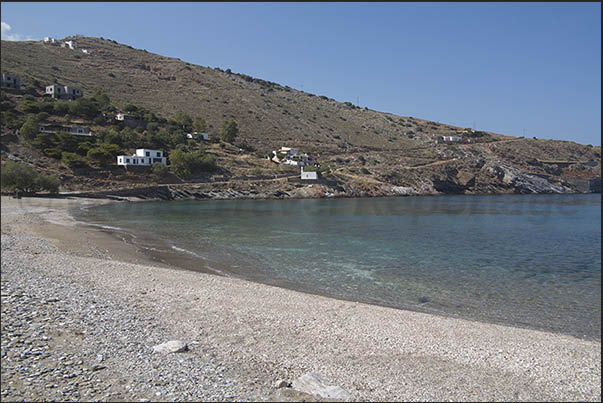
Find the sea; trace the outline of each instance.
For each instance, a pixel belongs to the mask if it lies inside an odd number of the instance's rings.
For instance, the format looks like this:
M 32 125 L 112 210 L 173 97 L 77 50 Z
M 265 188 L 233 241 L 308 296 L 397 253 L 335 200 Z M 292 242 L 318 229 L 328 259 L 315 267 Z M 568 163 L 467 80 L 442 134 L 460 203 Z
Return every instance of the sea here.
M 555 332 L 592 340 L 601 339 L 601 194 L 580 195 L 460 195 L 376 198 L 277 200 L 217 200 L 114 203 L 71 211 L 76 218 L 115 234 L 156 259 L 183 269 L 214 273 L 341 299 L 485 322 Z

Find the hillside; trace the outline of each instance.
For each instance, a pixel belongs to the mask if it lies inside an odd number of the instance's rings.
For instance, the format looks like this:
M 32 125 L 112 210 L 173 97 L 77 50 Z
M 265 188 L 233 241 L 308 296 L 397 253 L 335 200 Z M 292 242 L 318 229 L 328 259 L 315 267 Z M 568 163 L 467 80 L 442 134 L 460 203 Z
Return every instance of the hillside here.
M 44 86 L 55 82 L 82 88 L 86 97 L 101 88 L 119 110 L 130 103 L 172 119 L 180 112 L 205 119 L 209 135 L 216 138 L 223 120 L 235 120 L 240 128 L 238 142 L 249 144 L 255 153 L 242 153 L 234 149 L 226 156 L 224 147 L 210 147 L 225 170 L 226 179 L 260 170 L 265 174 L 289 173 L 294 175 L 295 170 L 274 166 L 259 157 L 282 146 L 293 147 L 315 155 L 323 165 L 331 167 L 331 178 L 350 195 L 382 195 L 402 193 L 435 194 L 439 193 L 560 192 L 589 191 L 589 180 L 600 179 L 600 148 L 563 141 L 517 138 L 494 133 L 466 131 L 462 128 L 417 118 L 378 112 L 255 78 L 215 68 L 193 65 L 180 60 L 154 54 L 102 38 L 74 37 L 78 45 L 76 50 L 45 44 L 41 41 L 13 42 L 2 41 L 1 71 L 20 75 L 23 92 L 41 96 Z M 462 144 L 435 144 L 438 136 L 462 136 Z M 124 180 L 117 171 L 112 174 L 115 188 Z M 86 188 L 86 180 L 72 180 L 81 188 Z M 10 94 L 16 103 L 20 102 L 20 94 Z M 4 152 L 14 152 L 16 145 L 12 143 Z M 101 183 L 104 174 L 96 172 Z M 556 165 L 550 161 L 570 162 Z M 3 134 L 8 134 L 3 124 Z

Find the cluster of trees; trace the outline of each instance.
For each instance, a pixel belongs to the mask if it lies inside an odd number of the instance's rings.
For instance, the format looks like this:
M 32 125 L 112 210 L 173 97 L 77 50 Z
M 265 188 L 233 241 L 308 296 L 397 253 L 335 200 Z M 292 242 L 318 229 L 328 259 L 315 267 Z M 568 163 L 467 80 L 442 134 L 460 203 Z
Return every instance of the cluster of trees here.
M 178 176 L 187 176 L 203 172 L 212 172 L 217 169 L 217 165 L 215 156 L 201 151 L 193 152 L 185 152 L 182 148 L 178 148 L 169 152 L 170 166 L 171 170 Z
M 208 129 L 205 120 L 198 116 L 194 118 L 183 112 L 178 112 L 173 119 L 166 119 L 145 108 L 130 104 L 124 106 L 124 112 L 137 118 L 139 124 L 134 128 L 128 127 L 113 118 L 117 110 L 111 103 L 109 97 L 101 90 L 97 90 L 91 97 L 78 99 L 74 101 L 62 101 L 51 99 L 37 99 L 30 95 L 26 95 L 24 101 L 16 105 L 7 97 L 3 95 L 1 104 L 2 114 L 2 125 L 10 129 L 17 129 L 20 137 L 48 157 L 59 159 L 68 166 L 74 168 L 95 164 L 106 166 L 114 163 L 116 156 L 136 148 L 160 149 L 168 152 L 172 171 L 179 176 L 185 176 L 205 171 L 211 172 L 217 169 L 215 156 L 197 150 L 200 146 L 196 141 L 187 139 L 186 134 L 193 131 L 204 132 Z M 58 116 L 66 119 L 81 118 L 103 127 L 94 137 L 75 136 L 68 133 L 40 133 L 40 126 L 44 124 L 50 116 Z M 223 122 L 219 135 L 221 141 L 233 143 L 237 137 L 239 129 L 235 120 Z M 163 168 L 154 168 L 154 172 L 164 175 Z
M 41 191 L 47 191 L 51 193 L 57 193 L 60 185 L 60 181 L 58 177 L 39 173 L 32 167 L 23 163 L 12 161 L 8 161 L 2 164 L 0 175 L 0 184 L 3 193 L 17 191 L 25 193 L 35 193 Z

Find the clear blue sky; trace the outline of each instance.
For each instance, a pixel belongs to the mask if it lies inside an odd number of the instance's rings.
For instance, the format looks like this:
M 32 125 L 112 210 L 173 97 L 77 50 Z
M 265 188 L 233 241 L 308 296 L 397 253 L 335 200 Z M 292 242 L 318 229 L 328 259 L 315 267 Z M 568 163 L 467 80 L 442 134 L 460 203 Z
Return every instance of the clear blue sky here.
M 531 137 L 571 140 L 584 144 L 601 145 L 601 3 L 143 3 L 21 3 L 1 2 L 2 39 L 41 39 L 45 36 L 60 38 L 75 34 L 107 38 L 161 55 L 175 57 L 194 64 L 232 70 L 306 91 L 378 110 L 511 135 Z

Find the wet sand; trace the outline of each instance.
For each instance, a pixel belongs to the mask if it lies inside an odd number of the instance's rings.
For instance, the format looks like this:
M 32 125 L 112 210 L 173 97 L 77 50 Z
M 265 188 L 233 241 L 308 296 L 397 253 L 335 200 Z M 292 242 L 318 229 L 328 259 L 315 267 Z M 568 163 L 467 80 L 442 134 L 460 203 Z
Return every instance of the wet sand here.
M 99 202 L 91 199 L 2 198 L 3 278 L 11 275 L 4 263 L 4 258 L 24 259 L 5 247 L 4 237 L 13 237 L 19 246 L 20 236 L 29 236 L 57 247 L 52 252 L 26 255 L 45 276 L 60 276 L 95 293 L 118 293 L 128 302 L 124 308 L 148 316 L 184 340 L 194 340 L 198 342 L 188 355 L 211 349 L 216 352 L 212 359 L 228 367 L 233 378 L 241 383 L 253 381 L 260 396 L 276 400 L 301 400 L 310 398 L 287 389 L 275 389 L 274 384 L 278 379 L 293 380 L 307 372 L 318 372 L 349 392 L 352 400 L 395 401 L 438 400 L 535 401 L 601 400 L 601 341 L 586 341 L 563 335 L 444 317 L 328 298 L 217 275 L 181 270 L 151 257 L 110 233 L 77 223 L 67 212 L 69 208 Z

